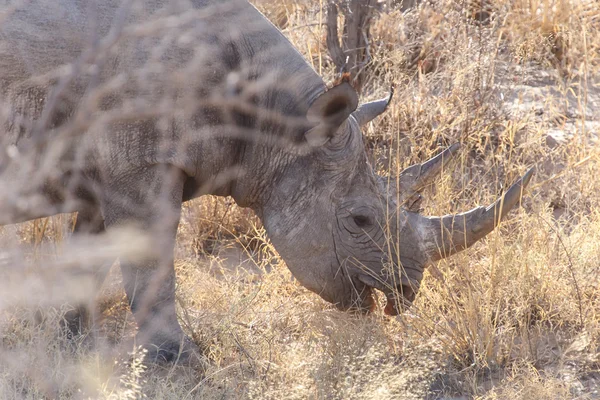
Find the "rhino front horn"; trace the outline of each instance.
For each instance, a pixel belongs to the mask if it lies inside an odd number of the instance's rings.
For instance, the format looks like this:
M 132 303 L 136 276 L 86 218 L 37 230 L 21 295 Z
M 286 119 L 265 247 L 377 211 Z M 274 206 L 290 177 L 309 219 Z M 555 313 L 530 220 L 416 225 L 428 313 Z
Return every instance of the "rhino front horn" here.
M 450 256 L 471 246 L 492 231 L 500 222 L 503 217 L 521 200 L 523 192 L 531 179 L 533 172 L 533 168 L 527 171 L 524 176 L 511 186 L 507 192 L 491 205 L 487 207 L 478 207 L 464 213 L 439 217 L 424 217 L 425 232 L 430 236 L 423 238 L 430 260 L 435 261 Z

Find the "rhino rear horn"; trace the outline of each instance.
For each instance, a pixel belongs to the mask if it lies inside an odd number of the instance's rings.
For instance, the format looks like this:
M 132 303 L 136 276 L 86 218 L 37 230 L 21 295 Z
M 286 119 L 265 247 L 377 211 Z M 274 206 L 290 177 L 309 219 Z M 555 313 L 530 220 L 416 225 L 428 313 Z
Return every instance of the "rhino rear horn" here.
M 487 207 L 478 207 L 464 213 L 439 217 L 423 217 L 421 222 L 428 237 L 423 237 L 425 249 L 428 249 L 428 254 L 431 261 L 435 261 L 450 256 L 471 246 L 492 231 L 516 204 L 520 202 L 524 190 L 529 183 L 534 172 L 532 168 L 527 171 L 524 176 L 511 186 L 507 192 L 491 205 Z
M 352 113 L 358 107 L 358 96 L 355 90 L 348 82 L 345 81 L 340 84 L 328 90 L 319 96 L 311 105 L 307 113 L 307 118 L 309 122 L 316 125 L 305 134 L 306 141 L 312 146 L 320 146 L 324 144 L 332 138 L 342 123 L 347 120 Z
M 455 143 L 434 157 L 420 164 L 413 165 L 403 170 L 398 177 L 387 177 L 379 176 L 380 183 L 390 199 L 397 205 L 406 207 L 407 202 L 433 182 L 442 171 L 448 167 L 458 153 L 460 147 L 460 143 Z M 408 207 L 409 211 L 412 208 Z
M 392 87 L 388 96 L 388 97 L 370 102 L 364 104 L 359 107 L 352 115 L 357 121 L 359 126 L 363 126 L 385 112 L 391 101 L 393 97 L 394 91 L 394 87 Z

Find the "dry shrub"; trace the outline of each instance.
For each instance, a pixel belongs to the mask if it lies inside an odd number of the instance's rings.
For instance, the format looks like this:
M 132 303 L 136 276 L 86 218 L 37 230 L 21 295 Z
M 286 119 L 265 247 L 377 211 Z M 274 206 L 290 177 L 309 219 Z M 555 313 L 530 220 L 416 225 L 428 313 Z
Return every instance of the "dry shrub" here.
M 509 376 L 502 381 L 502 385 L 498 388 L 494 388 L 480 398 L 490 400 L 511 398 L 522 399 L 540 400 L 545 399 L 562 399 L 571 398 L 572 395 L 562 380 L 552 376 L 541 376 L 537 370 L 529 365 L 516 366 L 511 370 Z
M 232 199 L 221 199 L 211 196 L 207 196 L 186 203 L 182 210 L 182 217 L 178 235 L 179 249 L 183 250 L 182 255 L 192 255 L 209 254 L 213 253 L 220 243 L 226 240 L 236 239 L 244 245 L 252 244 L 255 225 L 259 223 L 257 218 L 251 210 L 239 208 Z
M 519 61 L 535 60 L 560 66 L 562 72 L 572 73 L 580 69 L 583 63 L 593 63 L 597 67 L 597 56 L 600 46 L 598 27 L 597 22 L 600 18 L 600 13 L 597 1 L 581 0 L 557 0 L 555 1 L 524 1 L 508 2 L 502 6 L 507 8 L 507 12 L 504 33 L 515 55 Z

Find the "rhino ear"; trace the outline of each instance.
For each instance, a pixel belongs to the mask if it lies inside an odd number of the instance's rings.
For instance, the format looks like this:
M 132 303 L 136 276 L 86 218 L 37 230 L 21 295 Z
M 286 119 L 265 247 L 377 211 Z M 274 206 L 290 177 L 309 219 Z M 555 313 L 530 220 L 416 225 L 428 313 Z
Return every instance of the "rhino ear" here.
M 347 120 L 351 114 L 355 111 L 358 105 L 358 95 L 352 86 L 347 81 L 342 83 L 328 90 L 319 96 L 310 106 L 307 113 L 307 118 L 311 124 L 316 125 L 305 134 L 306 141 L 312 146 L 321 146 L 330 140 L 334 135 L 343 122 Z

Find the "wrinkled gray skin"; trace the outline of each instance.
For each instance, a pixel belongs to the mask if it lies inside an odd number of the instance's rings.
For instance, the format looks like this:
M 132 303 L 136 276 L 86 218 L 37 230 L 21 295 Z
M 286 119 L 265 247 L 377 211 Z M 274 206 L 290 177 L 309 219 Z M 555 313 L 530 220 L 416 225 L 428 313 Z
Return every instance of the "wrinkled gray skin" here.
M 271 240 L 298 282 L 341 309 L 373 310 L 372 288 L 383 290 L 389 299 L 385 312 L 397 315 L 401 305 L 412 303 L 427 264 L 467 247 L 493 229 L 499 219 L 517 202 L 532 173 L 513 187 L 502 203 L 461 215 L 429 218 L 396 206 L 407 204 L 444 164 L 440 158 L 406 171 L 397 178 L 377 178 L 367 161 L 360 128 L 385 110 L 387 99 L 357 107 L 357 95 L 347 82 L 327 90 L 322 80 L 276 28 L 246 1 L 157 1 L 118 7 L 120 1 L 34 0 L 15 8 L 1 24 L 0 81 L 2 96 L 12 106 L 3 143 L 1 189 L 3 193 L 0 204 L 0 223 L 8 224 L 64 212 L 79 212 L 75 232 L 97 233 L 123 224 L 134 224 L 153 237 L 160 251 L 141 260 L 120 259 L 124 285 L 139 328 L 138 339 L 151 350 L 151 356 L 171 360 L 194 347 L 183 333 L 175 315 L 173 249 L 182 202 L 204 194 L 232 196 L 239 205 L 252 208 L 261 218 Z M 449 157 L 457 150 L 456 145 L 443 154 Z M 101 284 L 105 272 L 99 271 L 97 279 Z

